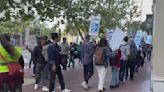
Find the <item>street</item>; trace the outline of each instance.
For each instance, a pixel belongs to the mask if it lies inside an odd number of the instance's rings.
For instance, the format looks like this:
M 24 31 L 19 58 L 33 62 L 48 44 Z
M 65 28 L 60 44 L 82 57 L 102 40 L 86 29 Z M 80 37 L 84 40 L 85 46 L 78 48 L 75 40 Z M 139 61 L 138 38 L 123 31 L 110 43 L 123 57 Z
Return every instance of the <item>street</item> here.
M 146 60 L 144 68 L 141 68 L 139 72 L 140 73 L 135 73 L 135 76 L 134 81 L 126 81 L 126 83 L 122 85 L 120 85 L 120 87 L 116 89 L 109 89 L 111 77 L 111 70 L 109 66 L 108 71 L 108 72 L 106 76 L 105 86 L 106 90 L 105 92 L 151 92 L 150 87 L 150 62 Z M 96 69 L 95 70 L 94 76 L 89 81 L 89 85 L 91 88 L 87 91 L 84 90 L 80 85 L 83 80 L 83 66 L 80 64 L 79 63 L 77 59 L 76 61 L 76 65 L 74 69 L 69 67 L 67 71 L 63 71 L 64 81 L 65 79 L 66 88 L 72 89 L 72 92 L 97 92 L 97 89 L 98 77 Z M 28 63 L 30 58 L 30 54 L 25 50 L 23 51 L 23 55 L 25 62 L 25 79 L 23 87 L 23 92 L 42 92 L 40 86 L 39 90 L 34 90 L 33 88 L 35 80 L 34 79 L 36 78 L 32 77 L 32 67 L 30 70 L 28 67 Z M 55 91 L 57 92 L 61 92 L 60 87 L 58 83 L 58 77 L 55 85 L 56 87 Z

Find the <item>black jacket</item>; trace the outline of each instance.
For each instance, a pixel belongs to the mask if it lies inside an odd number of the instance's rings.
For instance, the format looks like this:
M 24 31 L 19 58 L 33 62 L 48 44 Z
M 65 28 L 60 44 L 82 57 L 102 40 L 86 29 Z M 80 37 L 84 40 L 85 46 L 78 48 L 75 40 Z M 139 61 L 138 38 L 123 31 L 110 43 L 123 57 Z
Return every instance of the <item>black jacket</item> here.
M 42 53 L 42 46 L 39 45 L 35 47 L 32 53 L 32 56 L 35 63 L 45 64 L 46 62 L 44 57 Z

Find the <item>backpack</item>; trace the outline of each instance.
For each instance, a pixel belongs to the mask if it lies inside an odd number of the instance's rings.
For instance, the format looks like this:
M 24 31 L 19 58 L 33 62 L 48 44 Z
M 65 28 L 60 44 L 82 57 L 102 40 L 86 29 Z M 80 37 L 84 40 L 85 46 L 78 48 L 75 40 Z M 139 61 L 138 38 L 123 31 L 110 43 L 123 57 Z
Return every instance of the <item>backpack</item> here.
M 137 49 L 134 45 L 130 45 L 130 53 L 128 57 L 129 60 L 132 61 L 135 59 L 136 59 L 137 55 Z
M 116 64 L 117 62 L 117 51 L 112 51 L 110 54 L 109 62 L 112 64 Z
M 104 63 L 104 51 L 105 47 L 96 47 L 95 56 L 95 64 L 96 64 L 100 65 Z

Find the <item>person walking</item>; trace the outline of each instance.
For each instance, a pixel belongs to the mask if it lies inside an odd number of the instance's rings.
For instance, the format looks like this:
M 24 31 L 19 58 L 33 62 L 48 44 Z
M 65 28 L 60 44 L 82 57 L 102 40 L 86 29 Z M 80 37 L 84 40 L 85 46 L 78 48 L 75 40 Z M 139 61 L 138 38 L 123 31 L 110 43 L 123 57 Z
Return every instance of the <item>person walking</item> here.
M 121 57 L 120 61 L 121 59 L 121 64 L 119 74 L 119 79 L 120 83 L 123 83 L 124 81 L 125 75 L 127 64 L 128 57 L 130 53 L 130 47 L 128 43 L 129 38 L 127 36 L 124 38 L 124 42 L 123 42 L 120 47 L 121 53 Z
M 60 49 L 61 58 L 61 62 L 63 67 L 63 70 L 66 70 L 67 68 L 67 61 L 69 49 L 69 44 L 68 46 L 67 39 L 65 38 L 63 38 L 63 43 L 61 43 L 60 47 L 61 51 Z
M 68 67 L 70 67 L 70 66 L 72 62 L 72 66 L 74 69 L 75 63 L 74 58 L 75 60 L 75 56 L 76 52 L 75 54 L 76 50 L 75 43 L 72 43 L 70 46 L 70 55 Z
M 104 84 L 105 78 L 107 71 L 108 66 L 109 64 L 109 60 L 110 50 L 108 46 L 108 42 L 107 42 L 106 38 L 102 38 L 100 41 L 100 43 L 99 43 L 97 48 L 96 46 L 95 57 L 95 63 L 98 74 L 99 81 L 98 84 L 98 92 L 104 92 Z
M 92 43 L 89 42 L 90 36 L 88 35 L 85 36 L 85 40 L 82 44 L 81 49 L 81 57 L 84 70 L 83 69 L 84 75 L 84 80 L 81 84 L 82 87 L 87 90 L 88 88 L 88 83 L 89 79 L 93 76 L 94 70 L 93 61 L 94 49 Z
M 24 65 L 24 61 L 22 55 L 21 48 L 19 48 L 15 46 L 13 46 L 10 42 L 10 36 L 7 34 L 1 34 L 0 37 L 0 92 L 22 92 L 22 85 L 24 81 L 23 72 Z
M 121 54 L 121 50 L 119 49 L 118 48 L 117 53 L 116 58 L 117 56 L 116 62 L 111 62 L 112 78 L 110 85 L 111 90 L 113 88 L 115 88 L 119 87 L 119 75 L 120 65 L 121 61 L 120 63 Z
M 58 76 L 59 82 L 61 86 L 62 92 L 71 92 L 71 90 L 65 88 L 65 85 L 63 76 L 60 65 L 60 60 L 59 45 L 57 44 L 59 41 L 59 37 L 58 33 L 51 33 L 51 37 L 53 41 L 52 44 L 51 43 L 48 47 L 48 60 L 50 71 L 50 77 L 49 88 L 49 92 L 55 92 L 54 87 L 55 83 L 56 75 Z
M 36 75 L 36 63 L 33 58 L 33 51 L 36 46 L 33 46 L 33 49 L 31 46 L 31 48 L 28 46 L 26 46 L 26 48 L 30 53 L 31 57 L 29 63 L 29 68 L 31 68 L 31 64 L 33 63 L 33 72 L 32 77 L 35 77 Z
M 136 64 L 138 67 L 140 62 L 139 63 L 139 59 L 137 60 L 138 51 L 136 46 L 134 42 L 134 41 L 133 37 L 130 41 L 129 39 L 130 43 L 129 42 L 130 51 L 129 49 L 130 53 L 128 56 L 128 62 L 127 60 L 128 64 L 126 70 L 126 79 L 128 79 L 129 78 L 131 80 L 135 79 L 134 78 L 134 72 Z M 130 71 L 130 77 L 129 76 L 129 69 Z
M 46 44 L 47 38 L 43 36 L 42 35 L 39 39 L 39 42 L 38 47 L 37 45 L 34 49 L 34 53 L 33 53 L 35 61 L 36 61 L 36 78 L 35 82 L 34 89 L 37 90 L 39 86 L 39 82 L 42 81 L 43 83 L 42 82 L 43 88 L 42 86 L 42 91 L 48 91 L 50 90 L 46 87 L 46 83 L 47 79 L 45 75 L 44 76 L 44 71 L 46 70 L 44 70 L 47 63 L 42 53 L 42 47 Z

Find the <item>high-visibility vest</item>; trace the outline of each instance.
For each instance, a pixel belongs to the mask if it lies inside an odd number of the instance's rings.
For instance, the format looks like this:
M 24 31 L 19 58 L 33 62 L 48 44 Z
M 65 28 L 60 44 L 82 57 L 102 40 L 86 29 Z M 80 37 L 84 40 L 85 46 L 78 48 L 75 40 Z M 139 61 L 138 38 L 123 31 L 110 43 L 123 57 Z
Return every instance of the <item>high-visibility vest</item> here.
M 0 44 L 0 52 L 3 56 L 4 57 L 6 57 L 4 58 L 8 61 L 6 62 L 12 62 L 10 63 L 14 62 L 12 63 L 17 62 L 18 62 L 22 54 L 22 52 L 21 48 L 15 47 L 14 46 L 15 50 L 15 54 L 16 54 L 14 57 L 10 56 L 10 55 Z M 5 61 L 2 59 L 2 57 L 0 57 L 0 73 L 4 73 L 9 72 L 8 68 Z

